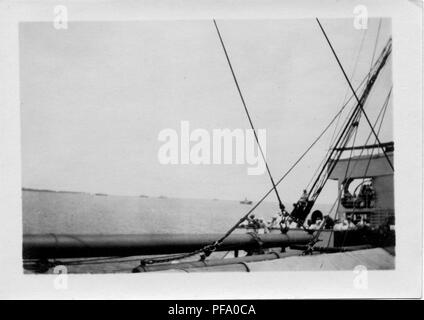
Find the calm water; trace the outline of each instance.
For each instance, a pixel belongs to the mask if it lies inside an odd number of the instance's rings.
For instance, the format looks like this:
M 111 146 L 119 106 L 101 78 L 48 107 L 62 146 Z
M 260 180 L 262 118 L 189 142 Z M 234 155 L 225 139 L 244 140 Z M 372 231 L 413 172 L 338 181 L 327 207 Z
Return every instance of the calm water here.
M 191 199 L 172 199 L 146 198 L 123 196 L 98 196 L 88 194 L 23 191 L 23 227 L 24 233 L 72 233 L 107 234 L 120 233 L 124 234 L 145 233 L 223 233 L 253 206 L 241 205 L 238 201 Z M 261 217 L 267 220 L 278 211 L 277 203 L 263 202 L 255 211 L 256 216 Z
M 243 215 L 253 206 L 247 205 L 241 205 L 238 201 L 183 199 L 170 199 L 148 198 L 117 196 L 97 196 L 88 194 L 23 191 L 23 229 L 25 234 L 50 233 L 106 234 L 163 233 L 224 233 Z M 133 268 L 138 266 L 140 257 L 130 257 L 118 262 L 108 261 L 104 263 L 85 263 L 78 265 L 68 265 L 68 273 L 95 273 L 130 272 Z M 255 211 L 256 216 L 267 220 L 278 211 L 276 203 L 264 202 Z M 218 252 L 214 256 L 219 256 L 226 253 Z M 245 232 L 245 230 L 238 230 L 235 232 Z M 321 210 L 325 209 L 321 205 Z
M 238 201 L 183 199 L 171 199 L 147 198 L 120 196 L 99 196 L 86 194 L 27 191 L 23 191 L 23 225 L 24 233 L 81 233 L 102 234 L 121 233 L 125 234 L 140 233 L 217 233 L 224 232 L 253 206 L 241 205 Z M 256 215 L 268 219 L 277 211 L 277 204 L 263 202 L 255 212 Z

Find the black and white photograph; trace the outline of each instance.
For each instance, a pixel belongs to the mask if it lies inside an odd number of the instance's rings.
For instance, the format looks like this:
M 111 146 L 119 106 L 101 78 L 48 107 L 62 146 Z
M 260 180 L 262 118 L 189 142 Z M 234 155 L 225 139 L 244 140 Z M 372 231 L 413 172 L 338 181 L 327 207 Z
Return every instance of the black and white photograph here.
M 422 136 L 402 132 L 396 123 L 422 134 L 422 100 L 414 100 L 422 91 L 413 67 L 401 70 L 399 62 L 410 64 L 418 58 L 402 56 L 407 41 L 400 41 L 395 32 L 406 19 L 369 9 L 366 3 L 346 6 L 350 15 L 311 14 L 295 17 L 262 14 L 241 17 L 228 15 L 151 17 L 125 19 L 125 13 L 100 15 L 93 18 L 65 4 L 48 5 L 49 19 L 21 19 L 15 25 L 17 97 L 16 116 L 19 161 L 16 165 L 16 206 L 20 212 L 18 223 L 15 272 L 22 281 L 52 277 L 56 291 L 66 291 L 73 277 L 107 275 L 109 280 L 121 274 L 130 280 L 157 277 L 190 277 L 190 273 L 208 277 L 211 284 L 222 277 L 312 277 L 325 281 L 343 274 L 352 291 L 366 295 L 370 285 L 377 286 L 392 273 L 404 275 L 405 265 L 411 265 L 411 278 L 421 266 L 422 254 L 409 261 L 406 253 L 422 247 L 422 202 L 422 167 L 413 173 L 404 173 L 422 163 L 422 144 L 414 145 Z M 416 3 L 405 1 L 405 5 L 418 12 L 423 10 Z M 417 89 L 407 105 L 404 91 Z M 406 86 L 401 72 L 409 72 L 411 86 Z M 400 121 L 397 114 L 416 119 L 416 123 Z M 415 295 L 416 289 L 405 285 L 405 295 Z M 421 289 L 421 275 L 413 280 Z M 291 295 L 288 288 L 281 295 Z

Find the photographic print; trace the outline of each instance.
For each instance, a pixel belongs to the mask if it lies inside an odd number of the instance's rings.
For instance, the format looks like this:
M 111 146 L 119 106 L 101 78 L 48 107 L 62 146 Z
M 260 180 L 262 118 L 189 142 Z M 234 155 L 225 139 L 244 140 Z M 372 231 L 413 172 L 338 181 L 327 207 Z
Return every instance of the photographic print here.
M 392 128 L 391 19 L 373 17 L 365 26 L 347 19 L 164 21 L 123 22 L 70 22 L 66 31 L 47 22 L 30 22 L 19 25 L 21 70 L 23 251 L 24 272 L 52 272 L 56 266 L 65 266 L 70 273 L 180 271 L 184 272 L 241 271 L 351 270 L 357 267 L 379 270 L 395 269 L 394 152 Z
M 0 3 L 0 146 L 0 211 L 2 215 L 0 296 L 45 299 L 219 299 L 416 298 L 422 295 L 422 3 L 415 1 L 347 1 L 261 2 L 165 1 L 155 2 L 72 2 Z M 262 314 L 259 303 L 220 303 L 199 305 L 167 302 L 161 312 L 172 315 Z

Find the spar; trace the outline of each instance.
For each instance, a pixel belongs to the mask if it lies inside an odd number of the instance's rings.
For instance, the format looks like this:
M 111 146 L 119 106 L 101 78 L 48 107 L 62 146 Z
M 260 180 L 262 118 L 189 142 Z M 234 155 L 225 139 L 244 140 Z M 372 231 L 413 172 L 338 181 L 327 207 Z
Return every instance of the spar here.
M 214 241 L 220 236 L 216 234 L 151 234 L 129 235 L 62 235 L 46 234 L 44 235 L 25 235 L 23 239 L 23 258 L 30 259 L 67 258 L 92 257 L 127 256 L 180 253 L 188 252 L 200 249 Z M 311 235 L 302 231 L 292 231 L 285 234 L 267 234 L 255 235 L 247 233 L 243 234 L 234 234 L 228 237 L 219 247 L 216 251 L 241 250 L 253 250 L 259 248 L 286 247 L 296 244 L 306 244 L 312 239 Z

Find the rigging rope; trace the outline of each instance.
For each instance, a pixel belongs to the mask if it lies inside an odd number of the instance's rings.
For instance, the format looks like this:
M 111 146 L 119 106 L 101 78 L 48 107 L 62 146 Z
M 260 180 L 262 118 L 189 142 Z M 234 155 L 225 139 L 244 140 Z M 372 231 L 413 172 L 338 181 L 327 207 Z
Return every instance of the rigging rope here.
M 352 79 L 353 80 L 356 73 L 360 55 L 362 51 L 365 38 L 366 38 L 367 30 L 369 29 L 365 29 L 363 33 L 356 57 L 354 66 L 351 73 L 350 79 Z M 340 118 L 339 118 L 334 129 L 334 131 L 331 139 L 330 140 L 330 146 L 334 143 L 335 139 L 336 129 L 337 129 Z M 366 78 L 364 78 L 363 82 L 365 82 L 365 79 L 370 77 L 372 69 L 373 69 L 373 63 L 371 63 L 370 70 Z M 345 102 L 348 94 L 349 92 L 349 88 L 346 88 L 346 90 L 343 101 Z M 353 95 L 351 95 L 352 99 Z
M 179 259 L 190 257 L 201 253 L 207 251 L 211 252 L 215 251 L 222 242 L 243 222 L 244 222 L 251 213 L 272 193 L 274 189 L 270 188 L 260 199 L 244 216 L 219 239 L 213 243 L 200 249 L 194 251 L 189 253 L 185 253 L 177 255 L 164 257 L 154 258 L 146 260 L 145 259 L 145 263 L 154 263 L 167 262 Z M 345 108 L 347 104 L 334 115 L 332 119 L 329 123 L 318 136 L 309 146 L 289 168 L 276 183 L 277 187 L 307 154 L 329 129 L 337 118 Z
M 391 96 L 392 88 L 391 88 L 387 96 L 383 105 L 383 107 L 380 111 L 380 112 L 376 121 L 378 120 L 382 112 L 382 116 L 379 127 L 377 131 L 377 134 L 379 134 L 381 129 L 384 118 L 387 110 L 388 104 L 389 101 Z M 367 173 L 371 162 L 372 157 L 374 153 L 374 149 L 372 149 L 371 152 L 371 154 L 366 167 L 365 171 L 364 176 L 366 176 Z M 371 134 L 370 134 L 367 139 L 367 143 L 370 138 L 371 136 Z M 363 182 L 365 181 L 365 177 L 364 179 Z M 374 124 L 376 125 L 377 123 L 377 122 Z M 374 145 L 376 142 L 375 140 Z
M 215 20 L 213 20 L 217 33 L 230 69 L 235 83 L 242 103 L 250 125 L 262 157 L 265 163 L 266 168 L 274 190 L 276 194 L 280 209 L 283 211 L 284 210 L 284 206 L 279 195 L 276 185 L 273 178 L 269 167 L 264 153 L 262 147 L 260 143 L 254 126 L 244 98 L 236 76 L 234 71 L 228 54 L 220 32 L 217 24 Z
M 276 183 L 273 183 L 273 188 L 268 191 L 244 216 L 219 239 L 213 243 L 198 250 L 188 253 L 183 254 L 178 257 L 170 258 L 165 258 L 158 260 L 150 260 L 149 263 L 169 261 L 195 255 L 203 252 L 204 254 L 203 258 L 216 250 L 221 243 L 243 222 L 245 221 L 250 214 L 252 212 L 263 202 L 272 191 L 276 191 L 277 196 L 279 200 L 278 192 L 276 188 L 303 158 L 329 128 L 342 111 L 341 109 L 331 121 L 330 123 L 300 157 Z M 375 133 L 374 129 L 364 111 L 362 104 L 353 88 L 351 83 L 347 77 L 345 72 L 327 37 L 327 36 L 318 19 L 316 19 L 328 42 L 334 54 L 353 93 L 353 95 L 357 100 L 359 109 L 353 114 L 350 116 L 351 121 L 357 111 L 361 110 L 364 114 L 374 134 Z M 240 96 L 251 126 L 253 127 L 250 117 L 234 72 L 217 25 L 214 19 L 214 23 L 223 48 Z M 384 59 L 378 68 L 381 68 L 385 61 Z M 380 144 L 377 134 L 376 137 L 381 148 L 381 142 Z M 391 163 L 386 154 L 385 155 L 391 166 Z M 384 148 L 381 149 L 385 152 Z M 271 175 L 270 176 L 273 182 Z M 342 135 L 343 137 L 344 131 Z
M 289 170 L 286 174 L 288 174 L 294 167 L 304 156 L 322 136 L 328 129 L 343 110 L 345 106 L 340 110 L 335 116 L 327 127 L 301 157 Z M 348 123 L 353 121 L 360 113 L 364 109 L 359 107 L 363 105 L 358 103 L 356 110 L 350 115 Z M 369 90 L 368 92 L 365 90 L 370 89 L 370 87 L 374 82 L 373 80 L 372 83 L 368 82 L 367 86 L 364 90 L 363 96 L 365 97 L 368 96 Z M 377 61 L 376 64 L 376 74 L 372 77 L 376 77 L 383 64 L 382 62 L 379 66 Z M 339 138 L 337 144 L 340 142 L 345 132 L 351 125 L 344 127 L 343 132 Z M 245 217 L 241 219 L 239 223 L 243 222 L 247 217 L 256 207 L 256 205 Z M 346 136 L 341 146 L 345 146 L 349 139 L 348 140 Z M 271 190 L 261 199 L 261 203 L 271 191 Z M 350 133 L 348 129 L 348 137 L 350 136 L 351 132 Z M 330 171 L 332 171 L 335 166 L 335 162 L 334 165 Z M 281 179 L 277 183 L 277 185 L 283 180 Z M 318 189 L 318 190 L 322 189 L 323 185 Z M 354 95 L 356 98 L 356 94 L 354 91 Z M 371 129 L 374 129 L 371 124 Z M 339 157 L 342 156 L 340 152 Z M 336 161 L 337 163 L 337 158 Z M 233 231 L 229 232 L 230 233 Z
M 374 123 L 373 127 L 376 127 L 381 116 L 381 120 L 377 132 L 379 134 L 386 111 L 387 110 L 388 102 L 391 96 L 392 88 L 391 88 L 382 106 Z M 312 253 L 314 245 L 318 242 L 318 239 L 321 233 L 325 226 L 327 217 L 323 222 L 320 228 L 315 235 L 308 245 L 307 250 L 306 248 L 302 254 Z M 345 174 L 344 181 L 351 178 L 354 171 L 358 164 L 356 161 L 348 177 L 348 168 Z M 372 132 L 370 132 L 360 152 L 359 157 L 361 157 L 369 140 L 372 136 Z M 342 189 L 338 190 L 338 196 L 335 202 L 331 207 L 330 212 L 332 211 L 335 205 L 339 200 L 341 195 Z M 364 173 L 364 176 L 366 176 L 372 155 L 371 155 Z M 328 240 L 327 247 L 329 246 L 331 238 L 331 234 Z M 352 149 L 350 154 L 349 163 L 352 156 Z M 335 216 L 335 220 L 338 214 L 338 207 Z M 346 234 L 342 244 L 342 247 L 346 239 Z M 355 208 L 352 213 L 352 215 L 355 211 Z M 365 177 L 363 181 L 365 181 Z M 356 140 L 356 133 L 355 138 Z
M 375 55 L 378 43 L 380 32 L 382 22 L 382 18 L 380 18 L 378 28 L 375 42 L 372 56 L 371 65 L 370 67 L 371 69 L 374 62 Z
M 381 115 L 381 119 L 378 130 L 377 129 L 377 134 L 379 134 L 384 118 L 387 108 L 390 97 L 391 96 L 392 88 L 391 88 L 383 104 L 382 108 L 381 108 L 373 126 L 375 128 L 377 125 L 380 117 Z M 373 148 L 363 175 L 364 176 L 363 180 L 361 184 L 365 182 L 366 177 L 373 154 L 374 150 Z M 366 141 L 361 150 L 360 157 L 363 153 L 368 142 L 372 135 L 371 131 L 368 136 Z M 346 232 L 343 239 L 341 247 L 342 246 L 343 247 L 347 237 L 347 232 Z M 355 214 L 356 208 L 354 205 L 351 215 Z M 355 168 L 356 168 L 357 162 L 356 162 L 352 172 L 352 174 Z
M 334 55 L 353 93 L 349 99 L 321 133 L 296 161 L 292 165 L 276 183 L 272 176 L 252 121 L 232 66 L 221 35 L 215 20 L 213 20 L 217 32 L 227 60 L 240 97 L 260 151 L 266 166 L 273 188 L 268 191 L 242 218 L 219 239 L 213 243 L 200 249 L 187 253 L 150 258 L 144 261 L 148 263 L 154 263 L 171 261 L 188 257 L 203 253 L 210 253 L 216 250 L 221 243 L 258 207 L 268 196 L 273 191 L 275 191 L 281 209 L 283 210 L 284 208 L 277 190 L 277 187 L 313 147 L 321 138 L 334 122 L 336 118 L 340 119 L 341 114 L 344 109 L 352 98 L 355 97 L 362 112 L 365 116 L 375 138 L 385 155 L 393 170 L 393 167 L 383 147 L 382 147 L 378 137 L 383 119 L 381 121 L 378 133 L 375 133 L 374 128 L 371 124 L 356 93 L 339 60 L 327 36 L 318 19 L 316 19 Z M 116 259 L 119 257 L 105 257 L 107 258 L 93 259 L 85 263 L 103 263 L 100 261 Z M 384 108 L 383 118 L 386 110 L 391 91 L 390 91 Z M 68 265 L 76 264 L 83 261 L 69 261 Z M 350 136 L 348 133 L 345 143 L 348 143 Z M 356 125 L 356 128 L 354 141 L 356 140 L 356 136 L 358 129 Z M 381 23 L 381 19 L 378 32 L 379 34 Z M 372 74 L 370 69 L 368 75 Z M 359 86 L 362 87 L 363 80 Z M 325 224 L 323 222 L 321 229 Z M 133 260 L 124 260 L 128 262 Z M 354 70 L 356 69 L 356 61 Z M 349 160 L 352 156 L 352 151 Z M 332 210 L 335 204 L 332 205 Z M 365 149 L 363 148 L 361 152 Z M 347 168 L 346 175 L 348 170 Z M 362 41 L 361 46 L 362 49 Z
M 264 159 L 273 187 L 232 227 L 219 239 L 213 243 L 195 251 L 169 257 L 151 259 L 145 262 L 150 263 L 165 262 L 192 256 L 203 252 L 203 260 L 219 247 L 222 243 L 241 223 L 245 221 L 250 214 L 252 212 L 267 198 L 269 194 L 275 191 L 281 208 L 282 204 L 276 188 L 295 167 L 326 132 L 343 110 L 340 110 L 318 137 L 314 141 L 299 158 L 276 183 L 274 182 L 257 137 L 255 129 L 239 86 L 227 52 L 217 25 L 215 20 L 213 20 L 217 32 L 227 60 L 237 88 L 251 126 L 255 134 L 255 137 L 262 155 Z M 351 121 L 360 109 L 365 116 L 367 121 L 376 137 L 377 141 L 385 154 L 385 151 L 382 147 L 377 135 L 375 133 L 374 129 L 365 113 L 361 102 L 358 97 L 341 64 L 318 19 L 316 19 L 327 40 L 346 79 L 358 103 L 359 109 L 354 112 L 350 117 Z M 385 155 L 391 166 L 391 163 L 386 154 Z
M 329 154 L 332 150 L 331 145 L 335 142 L 333 141 L 331 144 L 324 157 L 311 177 L 311 178 L 307 185 L 306 189 L 310 189 L 309 188 L 312 182 L 316 176 L 319 170 L 322 166 Z M 365 83 L 372 71 L 371 69 L 368 74 L 365 76 L 355 90 L 359 91 L 363 84 L 365 84 Z M 342 107 L 342 111 L 354 97 L 353 93 Z M 341 133 L 347 122 L 348 118 L 348 116 L 343 123 L 342 127 L 340 129 L 337 134 L 338 137 L 340 133 Z M 351 110 L 350 110 L 348 114 L 351 113 L 356 106 L 353 106 Z M 337 119 L 339 120 L 341 116 L 342 112 L 340 112 L 338 117 Z M 334 135 L 334 133 L 331 140 L 336 140 L 332 138 L 335 136 Z M 336 126 L 337 128 L 337 123 Z
M 390 47 L 391 42 L 389 41 L 385 48 L 382 52 L 379 58 L 375 64 L 374 70 L 371 70 L 373 74 L 367 81 L 367 85 L 364 89 L 361 96 L 360 102 L 355 106 L 354 111 L 347 119 L 347 120 L 342 128 L 339 132 L 337 141 L 335 144 L 335 146 L 339 145 L 343 138 L 348 129 L 351 125 L 353 120 L 361 110 L 360 107 L 364 104 L 377 77 L 384 65 L 388 57 L 391 52 Z M 327 153 L 326 157 L 327 157 L 326 161 L 322 167 L 320 172 L 313 185 L 310 190 L 310 194 L 313 194 L 312 199 L 310 202 L 313 203 L 319 195 L 326 182 L 326 178 L 322 175 L 327 165 L 332 159 L 333 154 L 336 148 L 331 148 Z M 333 163 L 337 161 L 341 154 L 339 152 L 336 159 L 333 159 Z M 329 168 L 327 176 L 329 176 L 333 169 L 330 169 Z M 357 97 L 355 91 L 354 93 L 355 97 Z M 333 168 L 334 168 L 335 164 L 334 163 Z M 319 186 L 315 189 L 317 185 Z
M 346 138 L 350 136 L 352 125 L 360 110 L 358 104 L 354 109 L 351 115 L 349 115 L 348 120 L 342 130 L 342 131 L 337 140 L 333 149 L 332 147 L 330 153 L 321 169 L 321 170 L 317 178 L 311 188 L 312 197 L 311 201 L 315 201 L 319 195 L 327 180 L 327 178 L 332 172 L 334 168 L 336 163 L 340 157 L 341 153 L 336 154 L 336 158 L 333 160 L 333 153 L 338 149 L 335 147 L 339 146 L 344 147 L 346 142 Z M 326 174 L 323 174 L 328 163 L 332 163 L 332 168 L 326 170 Z M 366 93 L 366 87 L 362 96 Z M 315 189 L 316 185 L 318 187 Z
M 364 90 L 362 94 L 361 98 L 356 108 L 361 107 L 363 111 L 363 106 L 367 98 L 371 88 L 375 81 L 378 75 L 385 63 L 388 57 L 391 52 L 390 39 L 388 43 L 382 52 L 379 58 L 373 66 L 371 66 L 370 70 L 367 77 L 364 78 L 367 80 L 367 86 Z M 328 160 L 332 155 L 334 149 L 330 149 L 326 154 L 328 158 L 323 167 L 322 162 L 313 176 L 315 178 L 316 173 L 319 169 L 322 166 L 320 173 L 316 179 L 311 191 L 311 194 L 315 186 L 320 179 L 320 177 L 328 162 Z M 353 118 L 347 117 L 338 135 L 339 139 L 336 145 L 339 143 L 341 137 L 346 129 L 347 124 Z M 325 184 L 325 180 L 321 177 L 320 185 L 314 193 L 314 197 L 318 197 L 319 193 Z M 321 25 L 317 19 L 318 22 L 325 36 L 326 35 Z M 333 49 L 327 37 L 326 37 L 331 49 Z M 308 184 L 308 188 L 314 178 L 313 178 Z M 376 132 L 372 130 L 371 134 Z M 370 124 L 369 120 L 367 124 Z M 337 61 L 340 62 L 336 57 Z M 342 130 L 343 128 L 343 132 L 341 135 Z M 373 74 L 371 77 L 371 72 Z M 356 99 L 358 97 L 355 95 Z M 389 159 L 386 157 L 387 161 Z M 373 126 L 370 127 L 373 129 Z M 334 49 L 333 52 L 335 54 Z
M 382 107 L 379 112 L 374 124 L 374 127 L 376 127 L 379 120 L 382 116 L 377 132 L 379 135 L 384 118 L 386 112 L 392 89 L 391 88 L 384 102 Z M 310 242 L 307 249 L 302 253 L 304 254 L 313 251 L 313 247 L 318 241 L 319 236 L 325 226 L 325 221 L 324 221 L 314 238 Z M 372 157 L 374 149 L 372 151 L 364 173 L 364 178 L 362 183 L 364 183 Z M 359 156 L 362 156 L 366 146 L 373 132 L 370 132 L 362 148 Z M 331 213 L 335 206 L 335 205 L 339 200 L 341 195 L 342 189 L 340 189 L 338 193 L 338 197 L 331 207 L 330 212 Z M 332 233 L 331 233 L 328 240 L 326 248 L 328 248 L 330 244 Z M 351 178 L 350 174 L 347 178 L 347 169 L 344 180 L 345 181 Z M 357 161 L 352 169 L 352 173 L 353 173 L 358 163 Z M 342 248 L 346 239 L 346 233 L 342 243 Z M 338 214 L 338 207 L 335 214 L 335 221 Z M 355 208 L 352 213 L 353 215 Z M 339 208 L 340 202 L 338 206 Z
M 359 124 L 357 124 L 354 130 L 355 131 L 354 136 L 352 143 L 352 149 L 350 150 L 350 154 L 348 160 L 347 167 L 346 165 L 345 179 L 345 181 L 348 174 L 348 172 L 350 165 L 353 154 L 354 149 L 353 148 L 355 145 L 356 140 L 358 131 L 358 128 Z
M 321 30 L 324 35 L 337 62 L 348 84 L 356 99 L 363 114 L 374 135 L 388 162 L 394 172 L 394 168 L 386 152 L 382 146 L 380 140 L 373 127 L 367 115 L 363 109 L 362 103 L 361 102 L 356 94 L 356 93 L 339 59 L 330 41 L 318 18 L 316 18 L 317 23 L 318 23 Z

